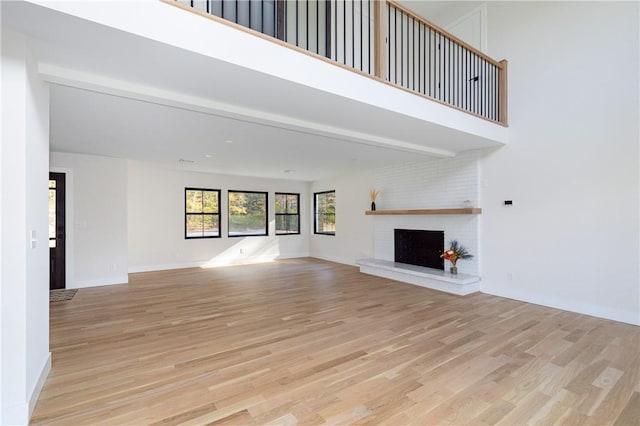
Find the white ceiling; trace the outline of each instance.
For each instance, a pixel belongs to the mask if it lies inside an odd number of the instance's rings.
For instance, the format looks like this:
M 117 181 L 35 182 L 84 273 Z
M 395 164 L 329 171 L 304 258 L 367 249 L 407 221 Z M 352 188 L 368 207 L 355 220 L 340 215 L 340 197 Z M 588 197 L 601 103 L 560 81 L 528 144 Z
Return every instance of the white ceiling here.
M 355 171 L 427 158 L 427 154 L 410 146 L 451 153 L 499 145 L 494 141 L 387 110 L 174 47 L 126 32 L 93 23 L 29 3 L 2 3 L 2 23 L 30 35 L 36 40 L 36 55 L 40 65 L 65 68 L 63 74 L 83 73 L 105 80 L 193 97 L 215 103 L 219 108 L 196 108 L 184 103 L 163 102 L 161 97 L 134 96 L 124 92 L 97 90 L 70 79 L 62 81 L 52 79 L 50 100 L 51 104 L 50 130 L 52 151 L 83 153 L 156 162 L 172 167 L 209 172 L 314 181 Z M 300 125 L 282 125 L 276 120 L 253 119 L 251 114 L 231 114 L 226 112 L 235 109 L 265 113 Z M 337 131 L 317 131 L 318 127 Z M 183 163 L 179 159 L 189 160 L 195 163 Z
M 178 168 L 219 173 L 281 178 L 310 181 L 338 175 L 354 170 L 384 166 L 388 164 L 415 160 L 416 154 L 357 143 L 203 113 L 52 84 L 51 91 L 51 147 L 53 151 L 93 154 L 155 162 Z M 179 159 L 195 161 L 195 163 L 183 163 Z

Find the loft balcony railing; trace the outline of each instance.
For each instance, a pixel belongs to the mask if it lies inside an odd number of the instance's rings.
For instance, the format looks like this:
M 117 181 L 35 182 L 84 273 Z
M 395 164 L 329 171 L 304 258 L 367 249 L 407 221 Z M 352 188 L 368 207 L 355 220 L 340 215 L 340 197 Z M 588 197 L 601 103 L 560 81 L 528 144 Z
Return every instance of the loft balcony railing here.
M 507 60 L 497 61 L 392 0 L 162 0 L 222 22 L 228 21 L 279 40 L 362 73 L 477 116 L 503 125 L 507 125 Z

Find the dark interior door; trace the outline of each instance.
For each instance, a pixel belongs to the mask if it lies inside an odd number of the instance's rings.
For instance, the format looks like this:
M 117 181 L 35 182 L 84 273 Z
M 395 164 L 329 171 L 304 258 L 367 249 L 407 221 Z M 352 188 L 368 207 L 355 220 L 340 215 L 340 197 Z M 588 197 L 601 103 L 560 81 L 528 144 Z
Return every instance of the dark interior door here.
M 64 173 L 57 173 L 49 172 L 49 237 L 50 259 L 50 289 L 65 289 L 65 177 Z

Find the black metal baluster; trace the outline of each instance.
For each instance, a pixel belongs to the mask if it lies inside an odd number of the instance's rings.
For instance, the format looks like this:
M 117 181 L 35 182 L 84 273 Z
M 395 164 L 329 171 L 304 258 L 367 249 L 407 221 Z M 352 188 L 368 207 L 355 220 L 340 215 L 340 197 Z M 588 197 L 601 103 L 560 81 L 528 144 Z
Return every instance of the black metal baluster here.
M 476 85 L 477 95 L 476 112 L 477 114 L 481 114 L 482 106 L 482 94 L 480 82 L 481 64 L 481 59 L 480 57 L 476 55 L 476 78 L 477 76 Z
M 470 111 L 471 107 L 471 100 L 472 88 L 471 83 L 472 85 L 471 72 L 471 61 L 470 52 L 467 48 L 466 53 L 466 65 L 467 69 L 466 80 L 466 86 L 467 86 L 466 90 L 467 94 L 465 110 Z
M 432 67 L 432 56 L 434 52 L 434 50 L 432 44 L 432 30 L 430 26 L 429 29 L 429 45 L 428 50 L 429 54 L 428 65 L 429 68 L 428 93 L 429 96 L 432 96 L 432 82 L 434 78 L 434 73 Z
M 412 90 L 416 91 L 415 90 L 415 50 L 416 52 L 415 43 L 415 20 L 412 16 L 411 19 L 412 25 L 412 41 L 411 45 L 412 59 L 411 69 L 412 73 Z
M 394 56 L 395 67 L 394 78 L 396 84 L 397 84 L 398 76 L 398 61 L 397 46 L 398 42 L 397 37 L 397 9 L 394 8 L 394 41 L 395 39 Z
M 371 51 L 372 53 L 371 47 L 372 43 L 371 42 L 371 0 L 367 0 L 368 10 L 367 18 L 368 30 L 368 39 L 367 43 L 368 49 L 368 73 L 371 74 Z
M 461 72 L 462 74 L 461 79 L 462 91 L 461 108 L 465 108 L 466 103 L 467 99 L 467 71 L 467 49 L 462 47 L 462 67 Z
M 482 82 L 484 103 L 483 108 L 483 117 L 489 118 L 489 88 L 488 69 L 488 62 L 483 59 L 483 72 L 481 80 Z
M 488 108 L 487 112 L 489 117 L 493 120 L 493 77 L 492 79 L 493 71 L 493 65 L 492 63 L 488 63 L 488 73 L 487 77 L 488 91 L 488 103 L 487 108 Z
M 388 28 L 387 32 L 388 38 L 387 47 L 388 69 L 387 67 L 388 72 L 387 79 L 389 81 L 391 81 L 391 41 L 391 5 L 388 5 L 387 10 L 388 25 L 387 28 Z M 395 42 L 395 36 L 394 38 L 394 44 Z M 395 28 L 394 26 L 394 30 L 395 32 Z
M 483 101 L 484 103 L 483 95 L 484 95 L 483 91 L 483 87 L 481 78 L 483 65 L 483 61 L 481 57 L 479 55 L 478 58 L 478 70 L 477 74 L 478 78 L 477 84 L 478 88 L 478 109 L 477 113 L 482 116 L 483 110 Z
M 458 58 L 459 54 L 459 46 L 456 42 L 454 45 L 453 59 L 454 63 L 453 62 L 454 70 L 454 93 L 453 104 L 458 107 L 459 87 L 459 62 Z
M 335 38 L 334 36 L 335 42 L 335 48 L 334 46 L 336 58 L 335 59 L 337 63 L 338 61 L 338 0 L 335 0 L 335 21 L 336 21 L 334 26 L 333 26 L 335 33 Z
M 447 65 L 446 58 L 446 39 L 443 34 L 440 34 L 441 63 L 442 69 L 442 73 L 440 81 L 440 87 L 441 93 L 440 98 L 442 101 L 446 101 L 446 89 L 447 91 L 446 82 Z
M 488 110 L 488 106 L 487 102 L 488 98 L 487 83 L 486 85 L 487 79 L 486 80 L 487 72 L 487 61 L 483 59 L 483 72 L 481 80 L 482 84 L 483 92 L 483 116 L 487 117 Z
M 387 4 L 387 19 L 388 17 L 387 34 L 388 39 L 387 42 L 387 60 L 388 58 L 387 79 L 389 81 L 391 81 L 391 24 L 391 17 L 390 19 L 391 13 L 391 6 Z M 395 43 L 395 39 L 394 37 L 394 41 Z
M 484 93 L 483 92 L 483 88 L 481 79 L 483 64 L 483 60 L 479 55 L 478 58 L 478 83 L 477 81 L 479 97 L 478 102 L 478 114 L 482 115 L 483 111 L 483 104 L 484 100 L 483 97 Z
M 400 71 L 401 81 L 400 85 L 404 86 L 404 13 L 405 12 L 401 11 L 401 22 L 400 20 L 401 26 L 400 32 L 401 34 L 401 49 L 400 47 L 401 54 Z
M 451 82 L 451 71 L 452 67 L 451 52 L 451 39 L 447 37 L 447 53 L 448 57 L 447 64 L 447 71 L 446 75 L 447 81 L 447 91 L 448 93 L 447 102 L 451 104 L 452 87 Z
M 453 94 L 452 79 L 453 62 L 451 57 L 452 51 L 452 46 L 451 39 L 447 37 L 447 58 L 448 56 L 447 63 L 447 88 L 448 96 L 447 101 L 449 104 L 453 104 L 452 97 Z
M 423 93 L 426 95 L 428 92 L 427 81 L 428 83 L 428 63 L 429 47 L 427 43 L 427 31 L 430 29 L 424 25 L 422 25 L 423 31 L 422 39 L 423 41 L 423 57 L 422 61 L 423 61 L 422 65 L 423 69 Z
M 478 66 L 478 59 L 477 55 L 473 54 L 474 62 L 473 60 L 473 64 L 474 72 L 473 70 L 474 78 L 474 101 L 473 112 L 477 114 L 478 108 L 478 103 L 479 99 L 477 79 L 478 73 L 477 64 Z
M 346 39 L 347 35 L 346 30 L 346 0 L 343 0 L 343 63 L 346 64 Z
M 476 87 L 475 82 L 475 54 L 471 53 L 470 52 L 471 66 L 471 73 L 472 77 L 470 81 L 471 81 L 471 100 L 470 111 L 475 113 L 475 109 L 476 99 L 477 98 L 475 90 Z
M 421 48 L 421 33 L 422 25 L 419 21 L 418 24 L 418 61 L 417 65 L 418 69 L 418 92 L 421 92 L 420 81 L 420 77 L 422 73 L 422 63 L 421 59 L 422 55 Z
M 364 71 L 363 70 L 363 15 L 362 0 L 360 0 L 360 70 Z
M 495 82 L 496 100 L 495 102 L 496 106 L 496 118 L 499 122 L 500 121 L 504 118 L 500 115 L 501 101 L 501 91 L 500 80 L 502 76 L 503 69 L 499 68 L 496 68 Z
M 352 60 L 351 64 L 352 68 L 356 69 L 355 58 L 355 46 L 356 48 L 355 39 L 355 1 L 357 0 L 350 0 L 351 4 L 351 28 L 352 32 L 351 36 L 352 50 Z
M 331 1 L 325 1 L 325 57 L 331 58 L 331 18 Z
M 277 38 L 276 27 L 277 16 L 276 15 L 277 1 L 275 0 L 273 2 L 273 28 L 269 27 L 268 29 L 269 18 L 266 15 L 269 8 L 265 9 L 264 0 L 260 0 L 259 5 L 260 6 L 259 13 L 259 20 L 261 32 L 272 36 Z M 258 2 L 255 0 L 250 0 L 256 3 Z M 268 21 L 266 26 L 265 21 Z
M 438 32 L 438 59 L 439 57 L 438 66 L 438 99 L 443 101 L 442 78 L 444 72 L 443 68 L 444 66 L 443 62 L 444 62 L 443 58 L 442 47 L 442 35 Z
M 458 46 L 457 52 L 458 54 L 458 58 L 456 61 L 456 66 L 458 70 L 457 84 L 458 90 L 458 95 L 456 98 L 456 106 L 460 108 L 460 99 L 462 88 L 462 47 Z
M 468 111 L 472 111 L 473 107 L 473 77 L 472 72 L 473 74 L 472 67 L 472 54 L 469 50 L 468 53 L 468 69 L 469 67 L 468 74 L 468 94 L 469 96 L 467 108 Z

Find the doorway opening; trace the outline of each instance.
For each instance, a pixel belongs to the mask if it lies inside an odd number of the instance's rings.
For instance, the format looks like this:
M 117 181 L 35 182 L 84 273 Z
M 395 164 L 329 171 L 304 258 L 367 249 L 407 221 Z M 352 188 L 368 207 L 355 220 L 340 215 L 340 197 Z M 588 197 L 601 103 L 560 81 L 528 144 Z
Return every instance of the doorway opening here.
M 49 172 L 49 218 L 48 237 L 50 252 L 50 290 L 66 288 L 65 277 L 65 174 L 61 173 Z

